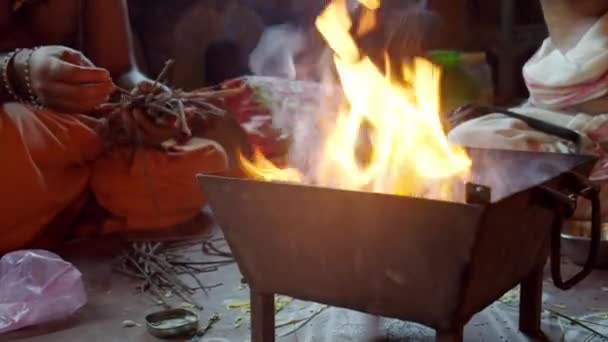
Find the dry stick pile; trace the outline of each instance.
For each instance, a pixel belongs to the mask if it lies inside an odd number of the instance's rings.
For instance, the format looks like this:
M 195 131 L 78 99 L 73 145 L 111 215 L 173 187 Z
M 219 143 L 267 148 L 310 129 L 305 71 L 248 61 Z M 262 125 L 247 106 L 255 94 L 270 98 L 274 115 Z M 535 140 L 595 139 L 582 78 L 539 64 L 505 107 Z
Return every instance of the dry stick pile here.
M 226 115 L 226 111 L 220 107 L 225 99 L 240 93 L 243 89 L 216 89 L 215 87 L 203 88 L 189 92 L 169 88 L 165 86 L 166 77 L 174 61 L 168 61 L 163 69 L 153 84 L 147 87 L 139 87 L 129 91 L 119 88 L 115 89 L 120 93 L 120 100 L 102 105 L 97 112 L 107 119 L 108 126 L 106 140 L 109 144 L 139 146 L 143 144 L 138 129 L 126 123 L 133 122 L 133 110 L 139 110 L 158 126 L 175 128 L 175 141 L 184 142 L 193 136 L 193 131 L 201 129 L 192 125 L 203 125 L 213 117 L 222 117 Z
M 223 284 L 205 285 L 197 276 L 201 274 L 218 271 L 221 266 L 232 264 L 234 260 L 229 253 L 220 251 L 213 243 L 219 240 L 204 240 L 202 249 L 210 251 L 209 255 L 224 257 L 220 259 L 211 261 L 197 261 L 186 258 L 183 254 L 183 248 L 162 243 L 139 242 L 133 242 L 130 249 L 117 258 L 114 267 L 115 271 L 141 281 L 139 289 L 152 295 L 156 303 L 161 304 L 168 308 L 172 307 L 165 300 L 174 294 L 184 301 L 202 310 L 202 305 L 193 298 L 194 294 L 199 291 L 205 292 L 209 289 L 220 286 Z M 195 285 L 191 287 L 183 278 L 190 278 Z

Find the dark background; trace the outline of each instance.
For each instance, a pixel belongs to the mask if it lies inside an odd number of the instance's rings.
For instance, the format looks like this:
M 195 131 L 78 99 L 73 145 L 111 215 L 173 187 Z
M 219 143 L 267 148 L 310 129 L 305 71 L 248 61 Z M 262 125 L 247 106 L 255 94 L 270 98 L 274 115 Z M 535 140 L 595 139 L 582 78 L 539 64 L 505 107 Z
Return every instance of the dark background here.
M 284 23 L 290 23 L 312 30 L 315 18 L 327 0 L 128 0 L 138 48 L 138 57 L 143 67 L 152 74 L 159 72 L 166 60 L 170 58 L 176 59 L 181 67 L 175 71 L 174 80 L 179 87 L 190 88 L 217 83 L 225 79 L 248 73 L 248 57 L 266 26 Z M 546 35 L 539 2 L 526 0 L 429 0 L 427 6 L 438 13 L 444 22 L 440 32 L 443 39 L 438 47 L 487 52 L 494 72 L 495 86 L 498 102 L 506 102 L 527 96 L 521 73 L 521 67 L 534 52 Z M 417 0 L 384 0 L 383 5 L 389 13 L 409 7 Z

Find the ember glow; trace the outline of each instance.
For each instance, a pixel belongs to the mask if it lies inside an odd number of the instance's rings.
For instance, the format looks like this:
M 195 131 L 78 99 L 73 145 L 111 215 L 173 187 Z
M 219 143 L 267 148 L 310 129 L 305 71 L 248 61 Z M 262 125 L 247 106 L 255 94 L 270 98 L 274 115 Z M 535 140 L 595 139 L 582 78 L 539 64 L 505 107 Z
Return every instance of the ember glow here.
M 408 196 L 421 196 L 449 200 L 454 199 L 452 185 L 468 178 L 471 161 L 463 148 L 449 144 L 442 128 L 439 112 L 440 96 L 440 69 L 428 61 L 420 58 L 403 65 L 401 78 L 406 82 L 396 83 L 388 72 L 382 73 L 368 56 L 363 55 L 350 33 L 352 22 L 347 9 L 346 0 L 333 0 L 317 19 L 316 26 L 334 52 L 334 61 L 346 99 L 332 127 L 323 138 L 319 159 L 312 170 L 282 169 L 275 166 L 260 153 L 256 153 L 252 162 L 241 158 L 243 169 L 253 178 L 269 181 L 305 182 L 314 185 L 351 190 L 360 190 Z M 360 0 L 360 4 L 369 12 L 363 19 L 366 25 L 375 22 L 373 12 L 380 7 L 380 1 Z

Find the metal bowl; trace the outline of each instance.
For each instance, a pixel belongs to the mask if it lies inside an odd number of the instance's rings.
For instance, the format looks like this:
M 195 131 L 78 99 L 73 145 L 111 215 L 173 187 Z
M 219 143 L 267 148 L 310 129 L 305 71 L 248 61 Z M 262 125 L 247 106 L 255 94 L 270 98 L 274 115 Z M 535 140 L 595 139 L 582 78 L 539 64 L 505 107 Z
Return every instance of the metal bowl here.
M 192 311 L 184 309 L 173 309 L 154 313 L 147 315 L 145 319 L 146 321 L 148 331 L 153 335 L 159 338 L 168 339 L 182 337 L 188 337 L 193 335 L 198 331 L 199 315 Z
M 562 239 L 562 253 L 573 261 L 576 265 L 584 265 L 589 254 L 591 230 L 590 223 L 588 222 L 568 222 L 565 226 L 561 235 Z M 599 251 L 596 268 L 608 269 L 608 224 L 603 224 Z

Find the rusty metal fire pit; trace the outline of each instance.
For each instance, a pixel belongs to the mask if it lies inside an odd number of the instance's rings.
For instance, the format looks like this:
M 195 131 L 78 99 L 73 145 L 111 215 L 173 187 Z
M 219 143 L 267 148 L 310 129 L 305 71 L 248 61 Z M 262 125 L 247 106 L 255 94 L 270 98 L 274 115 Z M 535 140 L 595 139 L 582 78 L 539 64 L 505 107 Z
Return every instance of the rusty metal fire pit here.
M 472 316 L 494 302 L 517 284 L 521 284 L 520 329 L 526 334 L 540 335 L 542 271 L 551 250 L 555 282 L 560 288 L 567 289 L 586 276 L 595 262 L 593 247 L 586 269 L 570 281 L 562 282 L 559 267 L 559 232 L 561 220 L 568 214 L 577 195 L 589 198 L 597 205 L 596 193 L 573 173 L 587 176 L 594 162 L 592 157 L 491 150 L 472 150 L 474 183 L 467 186 L 466 203 L 447 202 L 416 198 L 202 175 L 199 181 L 234 253 L 241 271 L 252 288 L 252 341 L 274 341 L 274 293 L 422 324 L 437 329 L 437 341 L 461 341 L 463 328 Z

